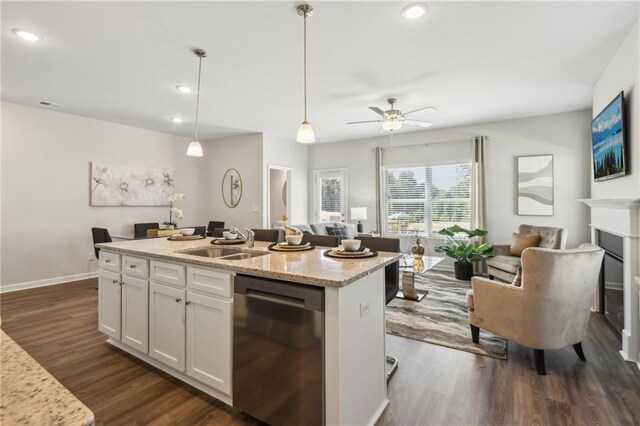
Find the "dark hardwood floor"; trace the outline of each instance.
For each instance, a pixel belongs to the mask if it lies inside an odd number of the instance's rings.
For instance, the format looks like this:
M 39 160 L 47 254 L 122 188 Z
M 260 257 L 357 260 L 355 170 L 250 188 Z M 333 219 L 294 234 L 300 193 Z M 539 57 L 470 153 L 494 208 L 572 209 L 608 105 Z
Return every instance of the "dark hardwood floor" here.
M 504 425 L 595 425 L 640 425 L 640 372 L 634 364 L 624 362 L 617 352 L 618 342 L 600 315 L 593 315 L 584 347 L 587 363 L 580 361 L 571 347 L 546 353 L 547 377 L 536 374 L 532 350 L 509 343 L 508 362 L 388 335 L 387 351 L 400 359 L 400 366 L 389 387 L 390 404 L 377 425 L 456 425 L 479 424 Z M 235 425 L 258 424 L 257 421 L 119 350 L 111 347 L 97 330 L 97 293 L 94 279 L 0 295 L 0 311 L 3 329 L 95 413 L 97 424 L 182 424 L 214 424 Z

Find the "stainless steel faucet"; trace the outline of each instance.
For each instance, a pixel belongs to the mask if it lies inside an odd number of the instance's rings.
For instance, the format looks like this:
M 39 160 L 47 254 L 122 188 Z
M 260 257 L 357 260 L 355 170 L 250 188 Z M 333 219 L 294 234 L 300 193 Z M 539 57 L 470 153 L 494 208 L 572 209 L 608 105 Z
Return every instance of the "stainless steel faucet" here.
M 237 234 L 242 239 L 247 243 L 250 248 L 254 247 L 255 239 L 255 232 L 252 230 L 248 228 L 244 228 L 245 232 L 246 230 L 246 235 L 243 234 L 237 227 L 233 226 L 230 227 L 230 232 Z

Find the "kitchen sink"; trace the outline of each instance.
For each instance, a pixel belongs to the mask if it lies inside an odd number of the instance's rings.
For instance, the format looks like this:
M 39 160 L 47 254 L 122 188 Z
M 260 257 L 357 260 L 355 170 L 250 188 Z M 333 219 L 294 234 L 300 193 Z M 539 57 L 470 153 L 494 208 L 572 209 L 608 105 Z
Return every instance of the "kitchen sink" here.
M 268 254 L 269 253 L 257 252 L 245 252 L 240 250 L 234 249 L 224 248 L 220 248 L 210 247 L 212 248 L 198 249 L 189 251 L 185 251 L 181 253 L 197 256 L 215 258 L 220 258 L 226 260 L 241 260 L 261 256 Z

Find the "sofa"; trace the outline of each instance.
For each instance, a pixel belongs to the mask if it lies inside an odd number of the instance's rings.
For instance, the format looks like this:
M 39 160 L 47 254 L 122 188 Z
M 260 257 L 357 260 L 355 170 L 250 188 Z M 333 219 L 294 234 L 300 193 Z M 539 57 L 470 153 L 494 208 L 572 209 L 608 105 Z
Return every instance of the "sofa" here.
M 322 222 L 324 223 L 319 223 L 307 225 L 291 225 L 294 227 L 305 233 L 316 235 L 329 235 L 326 229 L 328 225 L 329 226 L 342 226 L 346 228 L 347 235 L 349 239 L 353 239 L 358 235 L 357 228 L 355 224 L 351 224 L 340 222 Z
M 486 260 L 488 274 L 492 279 L 495 278 L 508 282 L 512 282 L 516 275 L 518 269 L 521 265 L 521 258 L 517 256 L 509 256 L 511 245 L 493 245 L 493 252 L 496 256 Z M 537 247 L 552 249 L 565 249 L 567 238 L 567 232 L 564 228 L 546 227 L 523 224 L 519 226 L 518 233 L 525 234 L 538 233 L 542 237 Z

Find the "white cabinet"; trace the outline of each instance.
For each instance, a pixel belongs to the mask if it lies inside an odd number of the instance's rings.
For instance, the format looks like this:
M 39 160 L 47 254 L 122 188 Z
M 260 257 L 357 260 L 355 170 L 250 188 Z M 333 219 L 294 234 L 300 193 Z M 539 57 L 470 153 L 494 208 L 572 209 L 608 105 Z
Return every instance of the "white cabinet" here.
M 118 273 L 120 272 L 120 255 L 115 253 L 105 251 L 103 248 L 99 253 L 99 268 L 102 270 L 106 270 Z
M 231 283 L 232 275 L 229 273 L 221 272 L 213 270 L 193 267 L 187 267 L 187 288 L 207 294 L 228 298 L 232 297 L 231 290 Z
M 149 355 L 179 371 L 184 372 L 185 366 L 185 291 L 164 285 L 151 282 L 149 294 Z
M 157 282 L 178 287 L 185 287 L 185 267 L 181 265 L 153 260 L 150 263 L 150 280 L 153 282 Z
M 122 320 L 121 341 L 126 344 L 139 351 L 144 353 L 148 353 L 148 337 L 149 333 L 148 326 L 149 317 L 148 312 L 149 297 L 148 288 L 148 281 L 124 275 L 122 277 Z M 123 256 L 123 267 L 125 264 Z
M 122 256 L 122 274 L 130 276 L 143 279 L 147 279 L 149 275 L 149 262 L 147 259 L 129 256 Z
M 113 272 L 101 270 L 99 274 L 99 330 L 109 336 L 116 339 L 120 339 L 121 331 L 121 287 L 120 274 Z M 101 259 L 103 253 L 101 250 Z
M 186 374 L 206 384 L 227 394 L 231 393 L 231 362 L 232 306 L 232 302 L 217 299 L 212 297 L 201 295 L 187 291 L 186 357 L 187 355 Z

